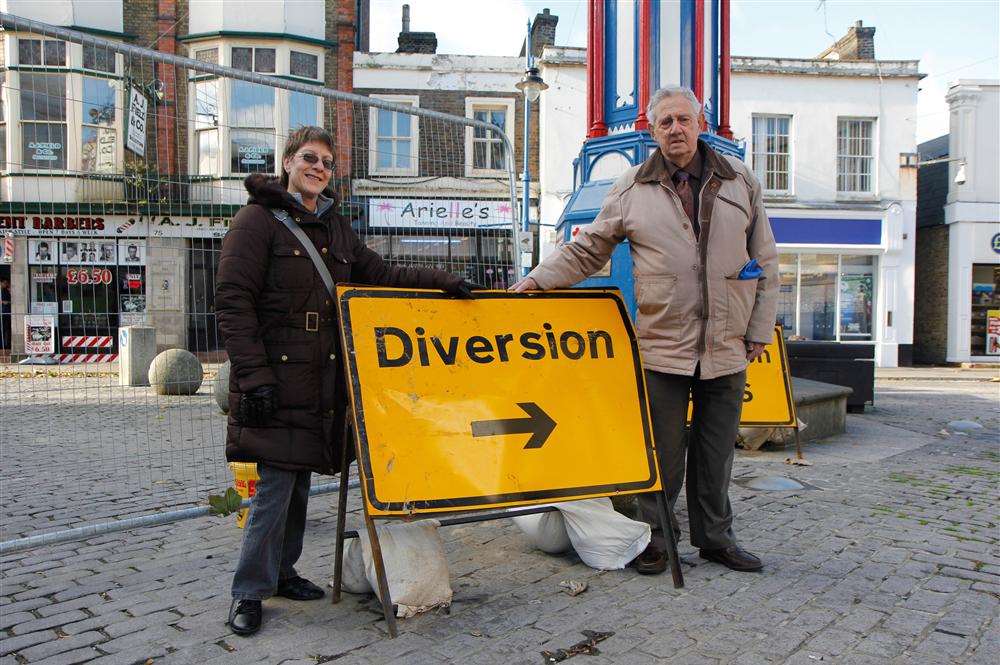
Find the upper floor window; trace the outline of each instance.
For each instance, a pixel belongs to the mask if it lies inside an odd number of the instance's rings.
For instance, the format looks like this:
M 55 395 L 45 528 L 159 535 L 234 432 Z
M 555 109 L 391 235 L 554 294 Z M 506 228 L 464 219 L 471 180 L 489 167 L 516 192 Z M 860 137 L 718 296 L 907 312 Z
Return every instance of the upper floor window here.
M 6 71 L 0 71 L 0 170 L 6 170 L 7 166 L 6 153 L 7 144 L 6 137 L 6 97 L 7 93 L 6 88 Z
M 294 76 L 313 79 L 319 79 L 318 59 L 318 55 L 292 50 L 290 52 L 290 74 Z
M 505 172 L 508 167 L 503 135 L 512 140 L 512 129 L 514 122 L 514 98 L 466 98 L 466 116 L 478 121 L 496 125 L 502 133 L 482 127 L 469 127 L 466 131 L 466 175 L 484 175 L 493 176 Z
M 212 47 L 214 48 L 199 49 L 194 51 L 194 59 L 211 64 L 218 64 L 218 48 Z
M 81 170 L 85 172 L 112 173 L 116 170 L 117 140 L 116 123 L 116 107 L 117 92 L 115 84 L 111 80 L 84 76 L 83 81 L 83 113 L 81 131 Z
M 84 69 L 101 72 L 116 73 L 116 54 L 111 50 L 93 45 L 85 45 L 82 47 L 83 63 Z
M 43 40 L 18 38 L 18 61 L 20 65 L 26 65 L 60 67 L 66 66 L 66 43 L 58 40 Z
M 374 174 L 391 175 L 418 175 L 419 126 L 418 116 L 406 113 L 374 107 L 370 109 L 369 126 L 369 171 Z M 402 106 L 419 107 L 419 98 L 415 96 L 385 95 L 372 95 L 373 98 L 381 99 Z
M 231 53 L 231 66 L 236 69 L 255 72 L 272 74 L 276 72 L 276 48 L 233 47 Z
M 290 132 L 302 126 L 320 126 L 319 111 L 320 97 L 295 91 L 289 91 L 289 124 L 288 128 Z
M 870 119 L 838 118 L 837 141 L 837 191 L 843 193 L 874 193 L 874 121 Z
M 275 123 L 274 118 L 275 88 L 237 80 L 232 80 L 231 87 L 230 148 L 231 172 L 238 173 L 267 172 L 272 174 L 275 170 Z
M 218 79 L 197 81 L 194 85 L 195 93 L 194 150 L 196 155 L 194 160 L 196 173 L 200 175 L 211 175 L 217 173 L 220 168 L 219 135 Z
M 790 126 L 791 118 L 787 116 L 765 115 L 754 115 L 753 119 L 752 156 L 754 173 L 766 192 L 784 194 L 790 192 Z
M 30 73 L 21 71 L 20 76 L 20 128 L 23 166 L 31 169 L 54 170 L 65 170 L 67 163 L 67 115 L 66 74 Z

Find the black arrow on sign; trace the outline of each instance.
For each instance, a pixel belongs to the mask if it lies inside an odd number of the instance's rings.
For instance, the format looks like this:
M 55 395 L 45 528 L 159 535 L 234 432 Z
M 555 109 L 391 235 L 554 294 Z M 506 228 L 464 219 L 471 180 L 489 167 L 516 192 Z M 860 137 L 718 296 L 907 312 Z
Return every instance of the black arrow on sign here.
M 517 404 L 530 417 L 492 420 L 476 421 L 471 422 L 473 437 L 480 437 L 528 433 L 533 434 L 523 448 L 525 449 L 534 449 L 542 447 L 556 426 L 556 422 L 549 417 L 538 405 L 532 402 Z

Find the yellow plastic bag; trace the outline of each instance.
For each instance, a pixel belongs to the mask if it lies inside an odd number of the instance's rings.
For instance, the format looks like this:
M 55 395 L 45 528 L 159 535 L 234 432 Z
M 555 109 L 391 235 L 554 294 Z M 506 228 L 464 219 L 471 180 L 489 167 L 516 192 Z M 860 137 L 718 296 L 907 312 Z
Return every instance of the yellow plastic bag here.
M 234 486 L 239 495 L 245 499 L 255 496 L 256 484 L 259 479 L 256 463 L 250 463 L 230 462 L 228 465 L 234 476 Z M 244 528 L 248 513 L 250 508 L 245 508 L 238 511 L 236 522 L 238 528 Z

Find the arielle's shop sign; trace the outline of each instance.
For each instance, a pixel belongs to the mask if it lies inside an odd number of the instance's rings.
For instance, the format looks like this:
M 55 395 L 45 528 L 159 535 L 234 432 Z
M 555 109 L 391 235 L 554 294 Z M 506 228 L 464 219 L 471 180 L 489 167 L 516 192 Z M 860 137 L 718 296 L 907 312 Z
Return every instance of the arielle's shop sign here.
M 148 237 L 220 238 L 227 233 L 230 217 L 150 216 L 135 216 L 117 215 L 95 216 L 62 215 L 0 215 L 0 236 L 7 234 L 34 237 L 43 236 Z
M 512 207 L 509 201 L 491 201 L 436 199 L 379 199 L 369 199 L 368 221 L 370 227 L 436 229 L 459 228 L 471 229 L 480 228 L 509 228 L 512 221 Z

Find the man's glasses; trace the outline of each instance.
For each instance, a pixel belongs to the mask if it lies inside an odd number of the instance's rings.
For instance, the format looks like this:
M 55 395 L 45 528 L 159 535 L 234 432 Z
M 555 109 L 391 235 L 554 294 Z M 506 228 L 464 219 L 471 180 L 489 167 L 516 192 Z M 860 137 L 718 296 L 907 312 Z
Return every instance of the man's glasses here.
M 322 165 L 326 171 L 332 172 L 334 168 L 334 163 L 332 159 L 326 159 L 320 160 L 319 156 L 314 153 L 308 152 L 301 152 L 297 155 L 309 165 L 314 165 L 318 162 L 322 161 Z

